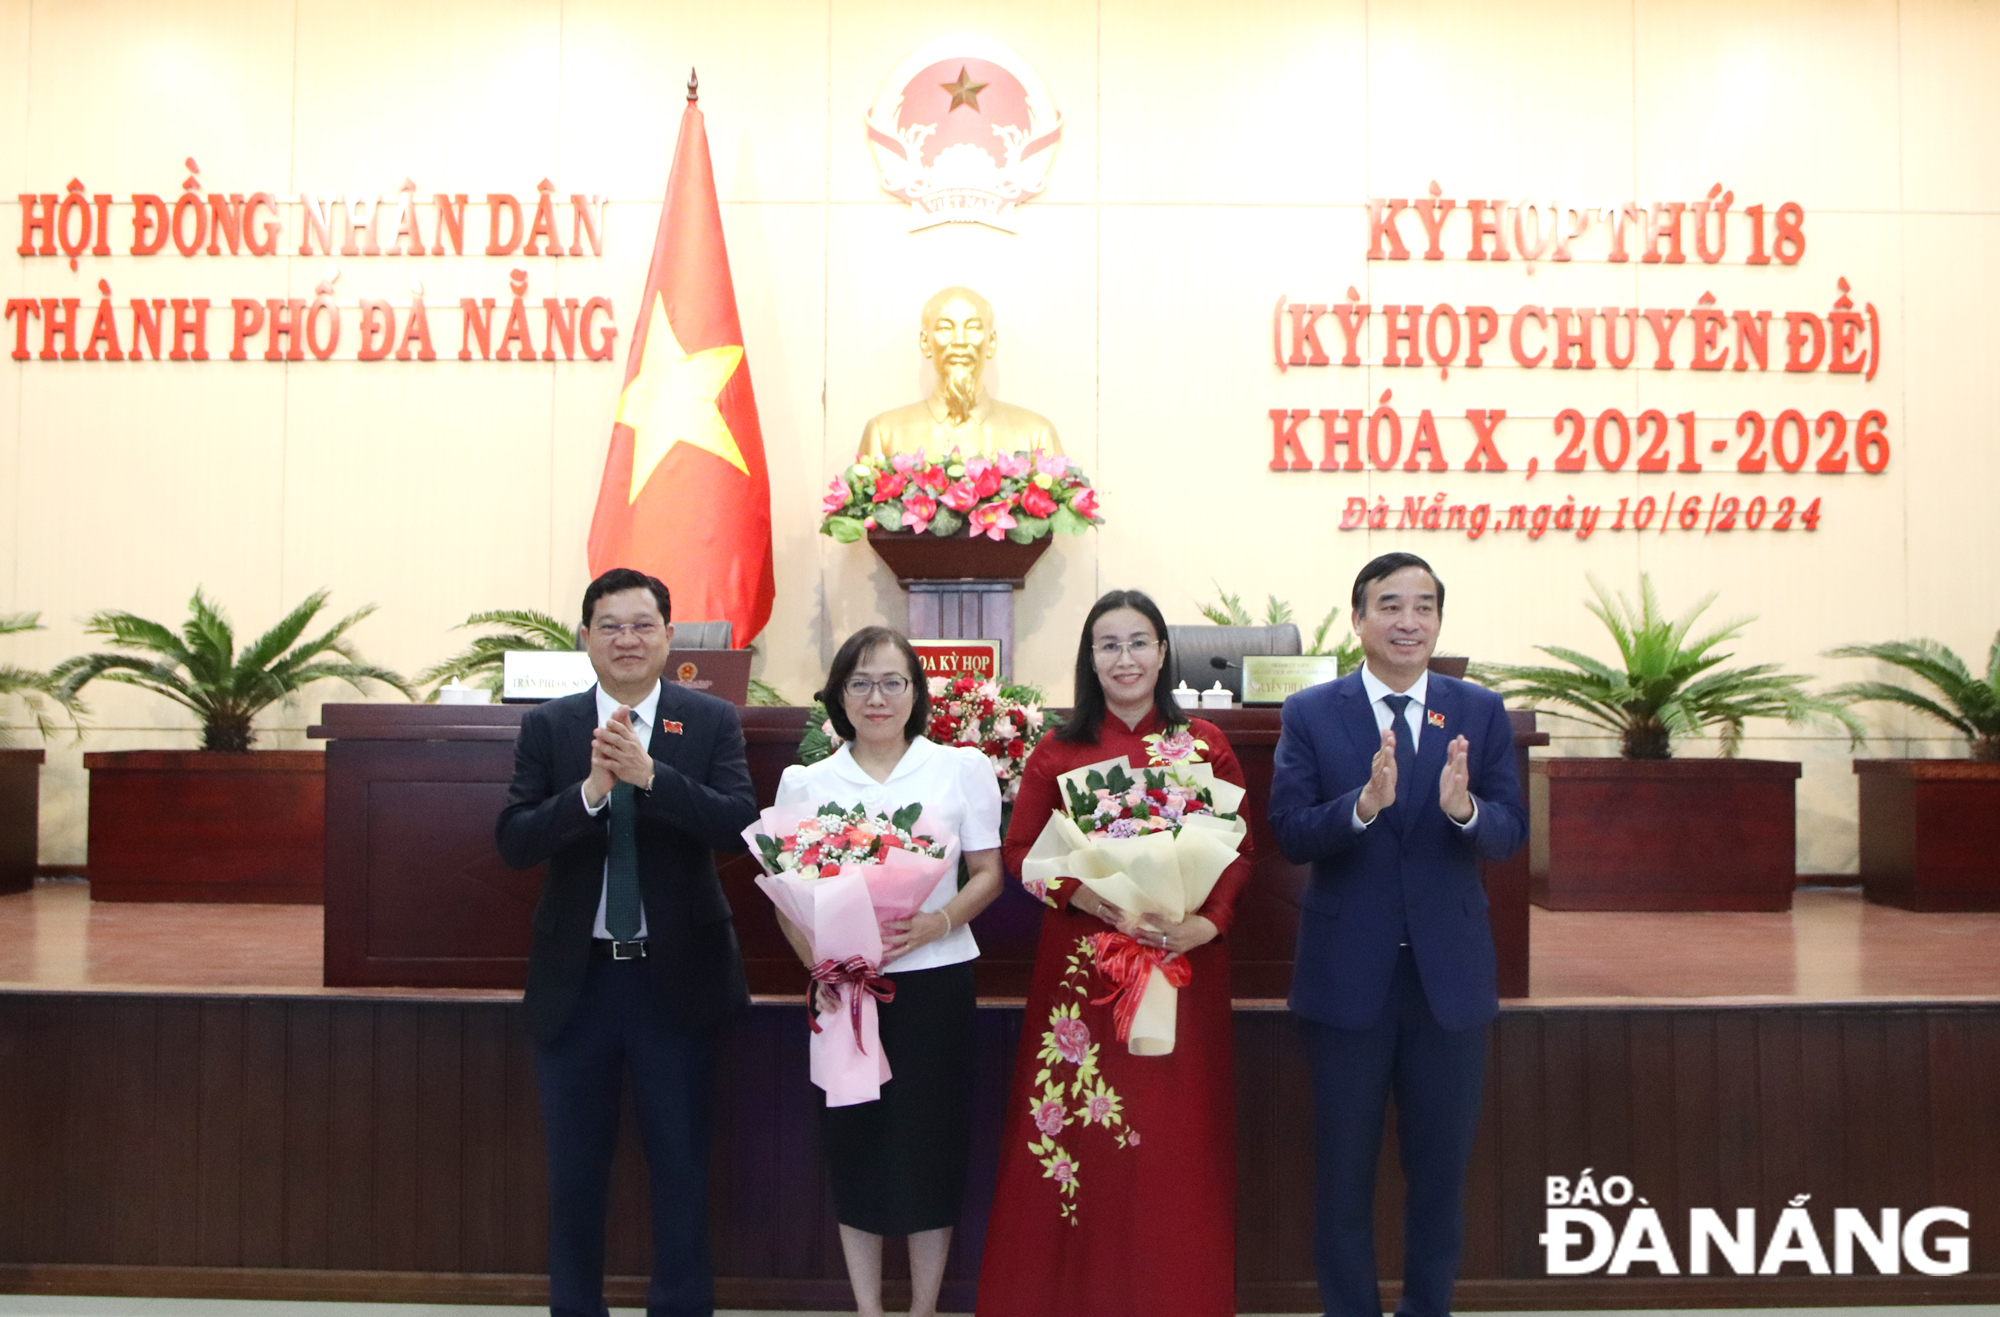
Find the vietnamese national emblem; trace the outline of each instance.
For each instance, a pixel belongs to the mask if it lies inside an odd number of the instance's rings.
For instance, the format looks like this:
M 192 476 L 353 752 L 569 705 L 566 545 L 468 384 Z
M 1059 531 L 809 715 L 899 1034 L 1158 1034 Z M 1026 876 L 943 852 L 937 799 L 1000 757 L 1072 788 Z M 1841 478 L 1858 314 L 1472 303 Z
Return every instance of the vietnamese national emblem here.
M 912 231 L 945 222 L 976 222 L 1015 232 L 1014 208 L 1045 190 L 1062 130 L 1062 120 L 1041 77 L 1013 50 L 988 38 L 961 34 L 932 42 L 903 60 L 890 75 L 865 119 L 885 190 L 910 203 Z

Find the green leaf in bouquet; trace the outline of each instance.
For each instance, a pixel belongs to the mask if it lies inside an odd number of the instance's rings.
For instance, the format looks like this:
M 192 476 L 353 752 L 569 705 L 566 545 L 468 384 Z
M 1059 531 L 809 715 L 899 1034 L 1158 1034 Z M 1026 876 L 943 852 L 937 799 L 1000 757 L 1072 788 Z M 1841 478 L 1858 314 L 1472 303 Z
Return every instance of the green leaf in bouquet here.
M 1055 531 L 1067 535 L 1080 535 L 1090 527 L 1090 521 L 1065 505 L 1060 507 L 1054 512 L 1049 520 Z
M 1068 796 L 1069 806 L 1068 811 L 1073 818 L 1081 818 L 1093 812 L 1096 803 L 1072 782 L 1064 782 Z
M 904 511 L 900 501 L 892 500 L 875 505 L 872 514 L 879 528 L 889 531 L 901 530 L 904 523 Z
M 756 839 L 767 869 L 774 872 L 780 868 L 781 846 L 777 839 L 766 835 L 759 835 Z
M 817 809 L 817 817 L 830 817 L 846 821 L 846 811 L 839 804 L 832 802 L 827 802 Z
M 1086 773 L 1085 784 L 1089 790 L 1094 791 L 1108 789 L 1105 775 L 1101 770 L 1093 769 Z
M 929 534 L 943 538 L 953 536 L 964 529 L 966 522 L 964 515 L 940 504 L 936 513 L 929 525 Z
M 891 822 L 895 827 L 906 832 L 912 830 L 923 811 L 923 802 L 913 802 L 892 813 Z
M 1016 517 L 1016 525 L 1007 532 L 1007 538 L 1015 543 L 1028 544 L 1048 534 L 1050 527 L 1050 520 L 1022 515 Z
M 1164 770 L 1147 769 L 1143 771 L 1144 786 L 1149 790 L 1164 789 L 1166 785 L 1166 774 Z
M 865 536 L 865 527 L 860 519 L 842 515 L 828 516 L 822 526 L 822 533 L 829 535 L 839 543 L 856 543 Z

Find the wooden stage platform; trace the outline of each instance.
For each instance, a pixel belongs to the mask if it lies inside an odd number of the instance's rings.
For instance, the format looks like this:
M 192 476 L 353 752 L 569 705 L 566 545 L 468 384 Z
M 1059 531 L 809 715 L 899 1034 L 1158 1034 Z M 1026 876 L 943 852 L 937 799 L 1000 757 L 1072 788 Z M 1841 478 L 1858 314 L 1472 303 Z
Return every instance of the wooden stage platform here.
M 1485 1123 L 1475 1161 L 1462 1306 L 1468 1310 L 2000 1302 L 2000 915 L 1925 915 L 1863 904 L 1854 891 L 1805 889 L 1791 914 L 1634 915 L 1534 912 L 1531 996 L 1509 1002 L 1494 1029 Z M 318 907 L 92 905 L 83 885 L 49 883 L 0 904 L 0 1291 L 537 1303 L 544 1205 L 531 1053 L 512 991 L 322 988 Z M 846 1285 L 820 1170 L 799 1004 L 767 997 L 731 1033 L 720 1112 L 713 1204 L 720 1297 L 730 1307 L 842 1308 Z M 1909 1217 L 1934 1205 L 1968 1212 L 1969 1263 L 1962 1275 L 1879 1274 L 1858 1250 L 1852 1275 L 1818 1275 L 1796 1260 L 1771 1275 L 1738 1275 L 1717 1256 L 1711 1276 L 1663 1276 L 1647 1261 L 1622 1274 L 1548 1275 L 1546 1180 L 1584 1171 L 1627 1178 L 1660 1214 L 1683 1272 L 1690 1209 L 1754 1209 L 1760 1260 L 1783 1210 L 1801 1193 L 1832 1260 L 1836 1209 Z M 1302 1059 L 1280 1002 L 1238 1001 L 1239 1300 L 1244 1311 L 1312 1311 L 1308 1106 Z M 1022 1026 L 1018 1004 L 1000 1000 L 979 1015 L 979 1148 L 946 1298 L 969 1308 L 1009 1064 Z M 645 1252 L 643 1174 L 628 1137 L 617 1174 L 611 1254 L 616 1294 L 633 1301 Z M 1385 1159 L 1380 1238 L 1384 1276 L 1395 1276 L 1400 1250 L 1395 1166 Z

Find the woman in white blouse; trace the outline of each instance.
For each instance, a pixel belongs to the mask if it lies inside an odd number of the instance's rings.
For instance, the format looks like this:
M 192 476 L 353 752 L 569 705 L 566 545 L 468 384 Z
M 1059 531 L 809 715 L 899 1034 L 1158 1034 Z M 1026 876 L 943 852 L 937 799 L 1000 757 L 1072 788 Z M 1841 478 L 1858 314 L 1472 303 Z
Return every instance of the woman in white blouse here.
M 965 1182 L 969 1152 L 976 998 L 972 963 L 979 951 L 968 925 L 1002 890 L 1000 795 L 993 768 L 978 748 L 943 746 L 925 738 L 931 705 L 919 658 L 902 634 L 879 625 L 858 631 L 838 649 L 821 696 L 841 745 L 827 760 L 786 769 L 775 799 L 780 804 L 836 802 L 887 814 L 916 801 L 924 804 L 927 830 L 949 846 L 947 873 L 914 917 L 882 924 L 885 971 L 896 986 L 894 999 L 879 1006 L 880 1039 L 894 1071 L 876 1102 L 824 1109 L 822 1129 L 846 1262 L 860 1317 L 881 1315 L 882 1237 L 907 1236 L 912 1284 L 911 1317 L 933 1317 Z M 813 963 L 809 940 L 780 915 L 786 936 L 804 964 Z M 959 884 L 960 856 L 968 878 Z

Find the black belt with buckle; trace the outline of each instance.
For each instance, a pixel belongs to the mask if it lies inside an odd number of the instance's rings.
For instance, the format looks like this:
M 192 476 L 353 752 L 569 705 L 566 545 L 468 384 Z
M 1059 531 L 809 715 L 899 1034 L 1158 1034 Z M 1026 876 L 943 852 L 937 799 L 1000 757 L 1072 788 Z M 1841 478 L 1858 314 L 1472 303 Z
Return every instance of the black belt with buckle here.
M 646 940 L 623 941 L 601 938 L 592 938 L 592 955 L 597 958 L 621 961 L 644 959 L 648 956 L 648 944 Z

